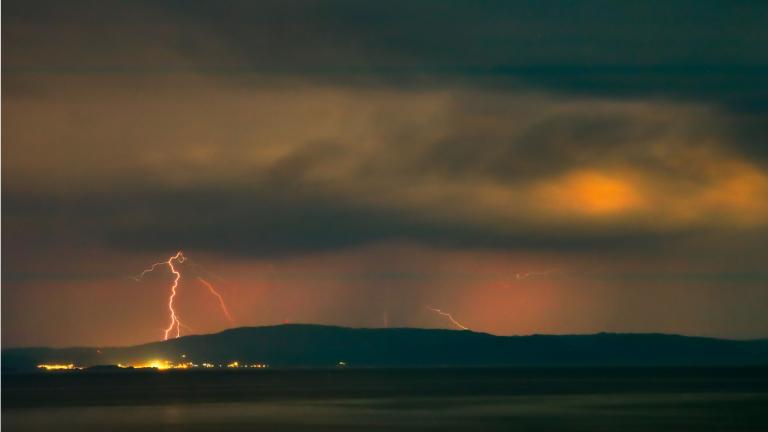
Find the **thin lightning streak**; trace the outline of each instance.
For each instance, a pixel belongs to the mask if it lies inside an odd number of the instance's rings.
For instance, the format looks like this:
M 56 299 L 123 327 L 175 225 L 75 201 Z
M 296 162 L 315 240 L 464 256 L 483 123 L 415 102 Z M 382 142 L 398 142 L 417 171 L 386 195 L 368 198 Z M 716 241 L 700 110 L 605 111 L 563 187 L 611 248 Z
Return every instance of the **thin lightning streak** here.
M 167 261 L 162 261 L 164 262 L 159 262 L 155 263 L 150 267 L 144 270 L 139 274 L 131 278 L 135 280 L 135 281 L 140 282 L 146 274 L 147 274 L 155 270 L 156 267 L 162 265 L 167 265 Z
M 230 323 L 234 326 L 235 323 L 224 301 L 222 296 L 218 293 L 210 283 L 201 277 L 196 277 L 200 282 L 207 287 L 211 294 L 218 298 L 219 303 L 222 310 L 224 314 Z
M 428 306 L 427 305 L 427 309 L 431 310 L 431 311 L 446 317 L 451 321 L 454 325 L 463 330 L 470 330 L 469 328 L 463 325 L 456 320 L 455 320 L 451 314 L 435 308 Z
M 189 257 L 188 256 L 184 266 L 188 265 L 198 270 L 198 275 L 206 275 L 220 281 L 225 281 L 226 279 L 222 276 L 213 272 Z
M 539 271 L 534 271 L 522 273 L 515 273 L 515 279 L 520 280 L 527 279 L 532 277 L 545 276 L 555 272 L 555 270 L 549 269 L 551 270 Z
M 182 328 L 185 328 L 189 331 L 193 333 L 195 332 L 195 329 L 191 327 L 190 326 L 183 323 L 179 323 Z

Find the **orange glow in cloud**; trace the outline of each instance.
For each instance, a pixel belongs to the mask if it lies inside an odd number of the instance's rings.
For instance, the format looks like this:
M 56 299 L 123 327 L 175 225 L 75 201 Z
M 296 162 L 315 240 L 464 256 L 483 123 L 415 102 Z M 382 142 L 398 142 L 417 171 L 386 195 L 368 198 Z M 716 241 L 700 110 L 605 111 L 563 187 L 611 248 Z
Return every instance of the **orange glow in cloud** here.
M 537 195 L 546 202 L 547 207 L 555 207 L 590 216 L 602 216 L 613 215 L 637 209 L 644 203 L 644 199 L 637 186 L 625 176 L 605 173 L 594 170 L 583 170 L 570 173 L 554 181 L 541 186 L 537 191 Z
M 637 208 L 643 200 L 636 186 L 626 179 L 616 175 L 607 174 L 597 171 L 589 170 L 570 173 L 553 184 L 546 186 L 541 192 L 550 199 L 555 201 L 557 206 L 562 206 L 574 211 L 585 214 L 598 216 L 616 214 Z
M 734 222 L 747 225 L 764 222 L 768 214 L 768 204 L 765 199 L 768 195 L 768 176 L 751 166 L 744 164 L 735 166 L 730 174 L 704 193 L 700 200 L 706 205 L 715 208 L 720 213 L 730 213 Z

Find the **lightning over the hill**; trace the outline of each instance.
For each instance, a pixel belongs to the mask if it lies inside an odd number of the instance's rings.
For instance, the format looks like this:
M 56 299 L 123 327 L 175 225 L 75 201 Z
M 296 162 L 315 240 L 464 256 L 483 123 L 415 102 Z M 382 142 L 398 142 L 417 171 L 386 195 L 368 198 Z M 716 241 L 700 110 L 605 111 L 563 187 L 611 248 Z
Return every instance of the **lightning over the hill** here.
M 155 263 L 151 266 L 143 271 L 138 275 L 133 278 L 137 281 L 141 281 L 145 275 L 155 270 L 158 266 L 167 265 L 170 272 L 175 276 L 170 287 L 170 294 L 168 300 L 168 304 L 170 323 L 168 327 L 164 331 L 164 340 L 168 339 L 170 333 L 175 329 L 176 337 L 180 337 L 182 324 L 174 308 L 174 301 L 181 276 L 181 274 L 175 267 L 174 262 L 179 263 L 183 263 L 187 258 L 179 250 L 176 254 L 170 257 L 165 261 Z
M 430 307 L 432 306 L 427 306 L 426 308 L 431 311 L 443 316 L 447 317 L 455 326 L 463 330 L 470 330 L 469 328 L 463 325 L 459 322 L 449 313 L 436 308 Z
M 223 313 L 229 322 L 234 326 L 235 324 L 234 320 L 231 315 L 223 299 L 223 298 L 219 292 L 215 290 L 211 283 L 199 276 L 197 278 L 199 282 L 200 282 L 208 288 L 209 292 L 217 298 L 221 309 Z
M 182 275 L 175 265 L 183 263 L 189 259 L 180 251 L 165 261 L 161 261 L 154 264 L 132 278 L 140 282 L 147 274 L 152 272 L 161 266 L 167 266 L 170 272 L 173 276 L 173 280 L 170 286 L 170 293 L 168 299 L 168 307 L 170 324 L 164 331 L 164 340 L 168 340 L 170 334 L 174 333 L 177 338 L 181 335 L 181 327 L 191 330 L 189 326 L 181 322 L 179 315 L 174 306 L 174 302 Z M 217 298 L 220 307 L 224 315 L 230 324 L 234 325 L 235 323 L 220 293 L 214 288 L 212 284 L 198 275 L 197 280 L 206 286 L 210 293 Z

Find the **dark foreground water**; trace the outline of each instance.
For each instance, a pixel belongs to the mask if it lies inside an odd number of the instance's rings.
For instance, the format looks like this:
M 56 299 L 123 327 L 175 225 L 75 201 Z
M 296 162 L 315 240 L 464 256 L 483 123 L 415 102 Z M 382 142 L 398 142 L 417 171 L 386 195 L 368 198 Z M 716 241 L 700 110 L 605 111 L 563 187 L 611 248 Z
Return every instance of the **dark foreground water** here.
M 514 369 L 316 370 L 186 371 L 103 373 L 51 373 L 28 375 L 2 375 L 2 431 L 387 431 L 398 430 L 481 431 L 768 431 L 768 368 L 591 369 Z

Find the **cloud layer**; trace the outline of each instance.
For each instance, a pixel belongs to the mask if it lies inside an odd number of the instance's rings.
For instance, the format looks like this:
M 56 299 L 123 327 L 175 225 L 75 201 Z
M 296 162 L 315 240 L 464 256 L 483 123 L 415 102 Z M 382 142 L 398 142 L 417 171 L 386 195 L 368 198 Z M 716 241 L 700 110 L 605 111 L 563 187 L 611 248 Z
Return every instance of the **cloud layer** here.
M 754 317 L 754 327 L 728 324 L 738 313 L 726 313 L 713 326 L 703 324 L 705 311 L 740 285 L 734 304 L 754 304 L 768 252 L 768 47 L 768 6 L 759 2 L 675 1 L 658 5 L 594 2 L 375 3 L 329 2 L 55 2 L 8 2 L 3 19 L 3 217 L 4 311 L 33 303 L 30 281 L 71 288 L 68 275 L 102 272 L 88 262 L 103 252 L 117 273 L 121 259 L 150 259 L 182 247 L 225 266 L 234 256 L 258 269 L 271 260 L 315 260 L 330 253 L 329 265 L 343 273 L 380 268 L 396 273 L 412 267 L 392 257 L 424 247 L 426 270 L 453 263 L 444 254 L 459 254 L 464 264 L 480 256 L 512 265 L 557 266 L 577 272 L 588 261 L 591 277 L 559 279 L 555 297 L 532 297 L 544 309 L 564 299 L 583 306 L 580 313 L 601 312 L 573 328 L 594 329 L 609 322 L 611 307 L 630 308 L 634 272 L 665 278 L 671 275 L 707 274 L 698 315 L 683 323 L 672 323 L 683 302 L 676 302 L 667 322 L 656 328 L 628 318 L 625 328 L 693 330 L 754 335 L 768 328 L 768 320 Z M 443 283 L 441 277 L 426 276 L 419 284 L 372 281 L 364 286 L 340 283 L 335 289 L 351 300 L 304 313 L 321 322 L 342 310 L 360 312 L 346 324 L 364 323 L 383 286 L 421 294 L 401 303 L 401 323 L 421 323 L 404 318 Z M 519 328 L 503 315 L 482 316 L 482 308 L 500 298 L 485 275 L 456 284 L 448 297 L 493 330 L 534 329 L 535 317 Z M 28 320 L 19 312 L 10 323 L 18 329 Z M 594 286 L 614 286 L 618 301 Z M 547 328 L 567 331 L 566 319 Z M 308 281 L 294 287 L 297 292 L 313 289 Z M 650 292 L 637 301 L 651 309 Z M 22 342 L 35 339 L 34 332 L 13 339 Z M 687 280 L 669 291 L 687 290 Z M 605 284 L 605 274 L 622 276 Z M 745 290 L 739 277 L 751 275 Z M 557 312 L 569 315 L 563 302 Z
M 650 100 L 611 100 L 516 91 L 506 92 L 460 88 L 409 90 L 382 87 L 332 86 L 270 79 L 243 85 L 195 75 L 154 78 L 48 78 L 45 92 L 11 98 L 6 115 L 7 207 L 11 221 L 59 213 L 71 229 L 109 241 L 131 240 L 136 245 L 171 247 L 175 244 L 240 250 L 296 247 L 301 250 L 405 237 L 428 241 L 514 247 L 518 241 L 539 237 L 543 246 L 557 238 L 570 241 L 662 235 L 705 229 L 762 229 L 768 219 L 768 176 L 760 159 L 751 158 L 732 140 L 734 115 L 719 108 L 703 104 Z

